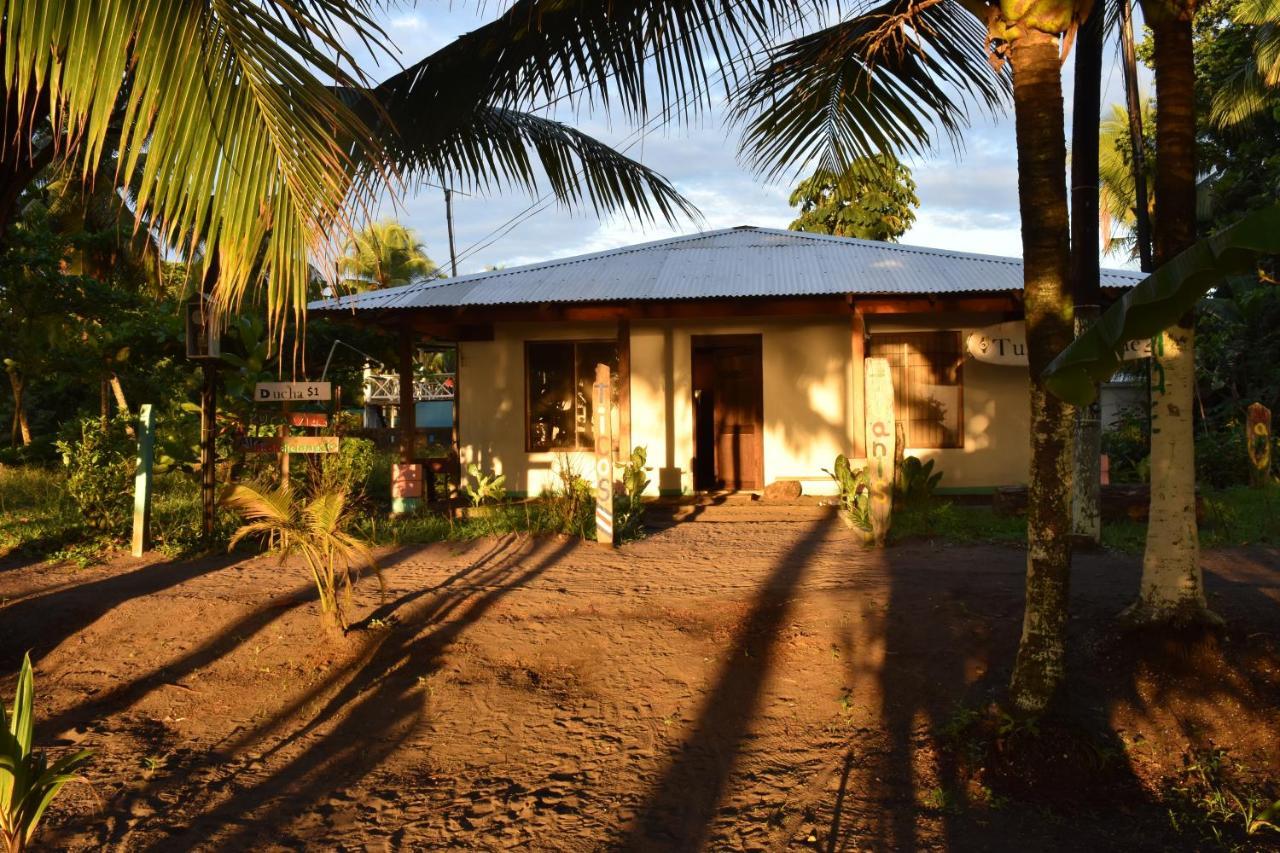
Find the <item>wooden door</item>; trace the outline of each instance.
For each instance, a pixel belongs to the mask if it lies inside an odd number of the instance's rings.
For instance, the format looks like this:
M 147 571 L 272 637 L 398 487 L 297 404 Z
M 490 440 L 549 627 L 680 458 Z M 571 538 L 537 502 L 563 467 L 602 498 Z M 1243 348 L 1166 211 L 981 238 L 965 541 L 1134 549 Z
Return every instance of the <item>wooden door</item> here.
M 761 341 L 758 335 L 744 336 L 695 336 L 693 342 L 693 365 L 695 424 L 695 487 L 701 490 L 753 490 L 763 488 L 763 418 Z

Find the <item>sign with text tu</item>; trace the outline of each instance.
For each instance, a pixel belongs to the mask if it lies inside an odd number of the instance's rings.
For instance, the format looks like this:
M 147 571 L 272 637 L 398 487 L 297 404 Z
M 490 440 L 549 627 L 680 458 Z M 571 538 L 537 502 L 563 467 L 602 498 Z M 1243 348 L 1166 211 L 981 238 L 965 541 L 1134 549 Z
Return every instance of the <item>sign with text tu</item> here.
M 609 366 L 598 363 L 593 386 L 593 399 L 596 517 L 597 543 L 613 546 L 614 541 L 613 495 L 614 467 L 612 431 L 612 384 Z
M 1025 320 L 1012 320 L 970 331 L 965 338 L 965 351 L 977 361 L 994 365 L 1027 366 L 1028 360 Z M 1150 338 L 1128 342 L 1123 346 L 1122 360 L 1133 360 L 1150 357 L 1153 351 Z

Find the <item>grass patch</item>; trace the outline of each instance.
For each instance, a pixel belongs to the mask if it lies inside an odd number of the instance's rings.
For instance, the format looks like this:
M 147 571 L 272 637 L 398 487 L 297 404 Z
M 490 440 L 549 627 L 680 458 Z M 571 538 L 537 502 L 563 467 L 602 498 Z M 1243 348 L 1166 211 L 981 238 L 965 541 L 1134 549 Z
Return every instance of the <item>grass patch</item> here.
M 1021 544 L 1026 542 L 1026 523 L 1023 517 L 998 515 L 990 507 L 959 504 L 937 499 L 931 504 L 907 508 L 894 514 L 890 535 L 891 542 L 900 542 L 915 539 L 941 540 L 949 544 Z

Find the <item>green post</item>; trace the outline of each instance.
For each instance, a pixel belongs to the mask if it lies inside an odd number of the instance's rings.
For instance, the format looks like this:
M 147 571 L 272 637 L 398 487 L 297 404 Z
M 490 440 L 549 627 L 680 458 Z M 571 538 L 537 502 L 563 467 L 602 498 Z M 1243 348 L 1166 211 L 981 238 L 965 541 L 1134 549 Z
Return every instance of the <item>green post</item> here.
M 150 543 L 150 523 L 155 415 L 151 404 L 145 404 L 141 406 L 139 418 L 137 463 L 135 479 L 135 494 L 133 516 L 132 545 L 131 551 L 134 556 L 142 556 Z

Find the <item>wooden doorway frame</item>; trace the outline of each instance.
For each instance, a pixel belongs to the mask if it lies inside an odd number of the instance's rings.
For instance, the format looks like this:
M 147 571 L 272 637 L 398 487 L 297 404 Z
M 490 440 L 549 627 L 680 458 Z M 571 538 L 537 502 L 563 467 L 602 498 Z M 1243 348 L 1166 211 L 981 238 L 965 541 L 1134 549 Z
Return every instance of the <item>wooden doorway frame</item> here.
M 698 470 L 702 463 L 699 457 L 698 434 L 698 400 L 694 364 L 700 351 L 734 347 L 748 347 L 755 351 L 757 368 L 758 418 L 755 434 L 759 443 L 757 469 L 754 473 L 757 487 L 746 491 L 762 490 L 764 486 L 764 392 L 763 369 L 763 335 L 759 333 L 739 333 L 735 334 L 702 334 L 690 335 L 690 364 L 691 392 L 690 403 L 692 408 L 693 440 L 695 459 L 693 474 L 695 491 L 720 491 L 719 486 L 708 490 L 698 479 Z M 723 490 L 734 491 L 742 490 L 739 484 L 726 483 Z M 713 477 L 718 473 L 717 461 L 713 455 L 710 465 Z

